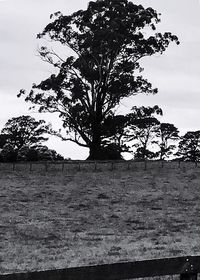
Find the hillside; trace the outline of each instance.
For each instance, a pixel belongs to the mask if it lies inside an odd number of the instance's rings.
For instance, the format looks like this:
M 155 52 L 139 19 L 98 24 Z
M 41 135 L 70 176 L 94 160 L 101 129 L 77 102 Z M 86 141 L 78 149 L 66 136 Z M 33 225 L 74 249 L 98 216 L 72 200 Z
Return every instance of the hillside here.
M 163 169 L 159 162 L 148 164 L 146 171 L 142 162 L 129 165 L 125 163 L 113 166 L 109 164 L 102 167 L 92 165 L 77 167 L 77 165 L 68 167 L 59 165 L 51 166 L 40 165 L 34 166 L 25 165 L 15 166 L 3 164 L 0 165 L 0 203 L 1 207 L 0 222 L 0 273 L 8 273 L 22 271 L 48 269 L 94 264 L 110 263 L 120 261 L 147 259 L 162 257 L 200 254 L 199 222 L 200 218 L 200 168 L 191 163 L 184 163 L 179 168 L 178 163 L 166 163 Z

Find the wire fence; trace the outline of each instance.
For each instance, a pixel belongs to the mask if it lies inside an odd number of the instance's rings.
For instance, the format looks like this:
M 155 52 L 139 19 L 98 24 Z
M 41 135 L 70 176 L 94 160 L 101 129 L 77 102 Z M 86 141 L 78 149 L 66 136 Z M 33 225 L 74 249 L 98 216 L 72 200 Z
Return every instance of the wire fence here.
M 68 161 L 50 161 L 38 162 L 40 161 L 32 162 L 24 162 L 4 163 L 0 163 L 0 170 L 11 171 L 41 171 L 45 172 L 56 171 L 62 172 L 73 171 L 89 171 L 89 172 L 113 171 L 118 170 L 123 171 L 127 170 L 128 171 L 141 171 L 160 169 L 160 170 L 173 169 L 179 169 L 184 171 L 186 169 L 191 169 L 200 167 L 200 163 L 194 162 L 170 161 L 132 161 L 134 160 L 126 161 L 89 161 L 72 160 Z

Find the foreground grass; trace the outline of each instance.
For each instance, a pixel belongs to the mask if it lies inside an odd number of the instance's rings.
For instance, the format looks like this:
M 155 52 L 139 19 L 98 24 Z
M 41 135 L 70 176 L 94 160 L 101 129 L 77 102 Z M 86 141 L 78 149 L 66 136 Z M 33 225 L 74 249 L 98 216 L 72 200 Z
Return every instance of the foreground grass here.
M 97 264 L 175 256 L 195 254 L 200 254 L 200 238 L 199 234 L 200 214 L 200 168 L 188 165 L 183 168 L 163 168 L 153 167 L 146 170 L 142 168 L 118 169 L 101 172 L 87 171 L 78 172 L 74 171 L 66 172 L 37 170 L 32 172 L 20 170 L 13 171 L 9 170 L 0 170 L 0 273 L 9 273 L 22 271 L 60 268 L 93 264 Z

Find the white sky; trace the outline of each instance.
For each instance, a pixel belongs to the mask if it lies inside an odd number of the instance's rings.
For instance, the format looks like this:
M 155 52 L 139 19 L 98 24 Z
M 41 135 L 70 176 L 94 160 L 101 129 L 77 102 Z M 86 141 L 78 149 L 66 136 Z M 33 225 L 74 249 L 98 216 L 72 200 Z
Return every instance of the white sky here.
M 161 120 L 165 122 L 173 123 L 178 127 L 182 134 L 189 130 L 200 130 L 200 108 L 199 110 L 200 95 L 200 0 L 135 0 L 134 3 L 143 5 L 146 7 L 150 6 L 161 13 L 161 22 L 159 25 L 159 30 L 164 31 L 169 31 L 177 35 L 181 43 L 179 46 L 172 44 L 162 56 L 158 55 L 144 59 L 143 64 L 145 68 L 143 75 L 159 89 L 159 93 L 153 96 L 139 95 L 123 102 L 123 106 L 117 111 L 121 113 L 135 105 L 142 106 L 140 105 L 151 106 L 157 104 L 163 109 L 164 115 Z M 36 39 L 36 35 L 50 22 L 49 15 L 59 10 L 65 14 L 69 14 L 79 9 L 85 9 L 89 1 L 85 0 L 0 0 L 0 102 L 0 128 L 1 130 L 8 119 L 14 117 L 24 114 L 33 116 L 37 119 L 44 119 L 51 122 L 55 128 L 62 126 L 56 115 L 36 114 L 38 113 L 27 111 L 29 106 L 22 98 L 18 99 L 16 96 L 21 88 L 30 90 L 33 82 L 39 82 L 43 79 L 47 78 L 55 70 L 40 60 L 37 54 L 37 47 L 43 44 L 41 40 Z M 88 149 L 84 149 L 69 142 L 63 142 L 53 137 L 48 143 L 49 147 L 54 149 L 66 157 L 74 159 L 85 159 L 88 154 Z

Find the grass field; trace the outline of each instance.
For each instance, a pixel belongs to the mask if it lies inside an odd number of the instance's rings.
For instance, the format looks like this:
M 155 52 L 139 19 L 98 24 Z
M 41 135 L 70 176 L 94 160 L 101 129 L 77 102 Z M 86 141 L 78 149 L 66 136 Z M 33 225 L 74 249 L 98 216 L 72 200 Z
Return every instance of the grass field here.
M 148 165 L 147 170 L 139 162 L 138 165 L 130 165 L 116 166 L 112 171 L 110 165 L 104 170 L 94 171 L 92 166 L 78 172 L 77 167 L 61 171 L 61 167 L 47 169 L 42 165 L 38 165 L 31 172 L 28 165 L 20 165 L 13 171 L 11 165 L 0 165 L 0 274 L 15 272 L 69 267 L 76 266 L 148 259 L 163 257 L 200 254 L 200 168 L 192 164 L 185 164 L 178 168 L 178 163 L 169 163 L 162 168 L 157 164 Z

